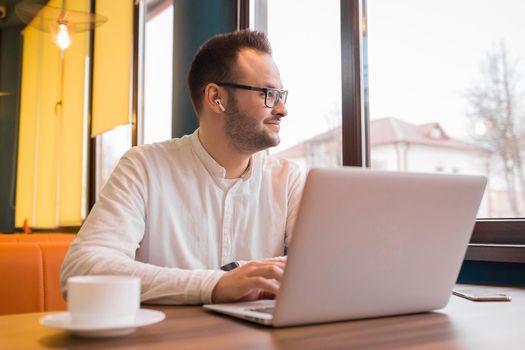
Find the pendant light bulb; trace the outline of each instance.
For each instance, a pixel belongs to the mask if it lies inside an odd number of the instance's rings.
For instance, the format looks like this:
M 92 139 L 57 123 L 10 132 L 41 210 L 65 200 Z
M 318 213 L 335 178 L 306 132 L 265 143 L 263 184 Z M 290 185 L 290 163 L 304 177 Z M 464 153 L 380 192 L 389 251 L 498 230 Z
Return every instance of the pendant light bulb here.
M 57 33 L 55 41 L 57 45 L 61 50 L 65 50 L 66 49 L 70 46 L 71 42 L 71 38 L 69 32 L 67 24 L 61 23 L 58 26 L 58 33 Z

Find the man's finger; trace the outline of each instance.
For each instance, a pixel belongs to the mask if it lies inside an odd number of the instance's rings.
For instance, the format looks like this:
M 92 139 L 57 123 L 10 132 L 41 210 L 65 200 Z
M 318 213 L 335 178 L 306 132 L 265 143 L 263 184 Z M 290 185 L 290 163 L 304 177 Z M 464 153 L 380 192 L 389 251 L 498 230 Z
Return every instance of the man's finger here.
M 267 279 L 274 279 L 278 281 L 280 281 L 283 275 L 284 271 L 283 267 L 280 266 L 275 264 L 268 264 L 270 265 L 266 265 L 260 266 L 254 269 L 247 274 L 248 277 L 256 277 L 258 276 L 263 277 Z
M 273 279 L 269 279 L 262 277 L 253 277 L 249 279 L 249 282 L 247 286 L 249 286 L 248 290 L 259 289 L 263 291 L 268 293 L 277 294 L 279 290 L 280 285 L 279 282 Z
M 284 268 L 286 264 L 286 260 L 273 260 L 267 259 L 265 260 L 258 260 L 252 261 L 242 266 L 243 267 L 249 267 L 254 268 L 259 266 L 272 265 L 280 266 L 280 267 Z

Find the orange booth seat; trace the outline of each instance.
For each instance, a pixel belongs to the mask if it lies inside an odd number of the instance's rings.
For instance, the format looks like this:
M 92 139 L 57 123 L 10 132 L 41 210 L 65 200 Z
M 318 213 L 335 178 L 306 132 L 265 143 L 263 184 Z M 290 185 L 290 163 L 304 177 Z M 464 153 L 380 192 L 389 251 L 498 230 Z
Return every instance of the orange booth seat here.
M 0 234 L 0 315 L 7 314 L 66 310 L 66 304 L 61 294 L 60 283 L 60 268 L 71 241 L 75 238 L 76 234 L 63 234 L 59 233 L 43 234 L 34 233 L 32 234 Z

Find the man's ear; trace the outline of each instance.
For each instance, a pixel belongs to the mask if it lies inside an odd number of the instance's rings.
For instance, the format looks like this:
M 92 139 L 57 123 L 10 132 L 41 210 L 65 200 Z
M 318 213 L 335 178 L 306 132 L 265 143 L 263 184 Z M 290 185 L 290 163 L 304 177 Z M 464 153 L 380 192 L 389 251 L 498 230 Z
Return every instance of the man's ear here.
M 225 108 L 224 102 L 227 98 L 226 92 L 222 89 L 216 84 L 210 83 L 205 87 L 204 92 L 204 99 L 203 104 L 207 106 L 211 110 L 217 114 L 223 114 L 226 110 L 226 106 Z

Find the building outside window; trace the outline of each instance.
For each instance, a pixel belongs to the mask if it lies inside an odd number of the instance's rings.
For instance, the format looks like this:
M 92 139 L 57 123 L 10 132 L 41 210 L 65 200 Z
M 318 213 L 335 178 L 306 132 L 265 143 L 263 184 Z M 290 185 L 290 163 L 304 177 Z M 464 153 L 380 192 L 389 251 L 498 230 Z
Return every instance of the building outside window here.
M 489 180 L 478 218 L 521 218 L 525 213 L 525 145 L 522 140 L 525 133 L 525 104 L 523 98 L 525 90 L 525 43 L 521 38 L 525 25 L 520 16 L 525 6 L 520 1 L 482 2 L 472 0 L 424 2 L 413 0 L 392 1 L 376 0 L 366 2 L 366 44 L 368 64 L 370 121 L 369 125 L 370 167 L 382 170 L 486 175 Z M 340 84 L 336 82 L 341 73 L 332 67 L 341 63 L 333 58 L 340 55 L 340 46 L 334 39 L 340 40 L 339 1 L 309 2 L 299 7 L 291 1 L 278 2 L 267 1 L 267 29 L 286 88 L 290 89 L 289 116 L 283 120 L 281 145 L 270 151 L 296 161 L 305 167 L 340 165 L 342 146 Z
M 326 1 L 304 0 L 298 5 L 297 1 L 289 0 L 253 2 L 255 13 L 254 28 L 267 32 L 273 51 L 273 56 L 280 70 L 284 88 L 289 90 L 287 104 L 288 116 L 282 119 L 280 135 L 281 144 L 268 152 L 294 160 L 306 169 L 315 166 L 342 165 L 341 150 L 341 45 L 340 2 L 334 0 Z
M 371 126 L 370 131 L 372 164 L 388 170 L 435 172 L 458 174 L 480 174 L 488 176 L 489 180 L 478 218 L 516 218 L 525 216 L 525 183 L 524 170 L 525 150 L 521 135 L 525 133 L 525 106 L 523 102 L 525 63 L 525 43 L 522 38 L 525 27 L 520 15 L 525 9 L 525 5 L 519 1 L 483 2 L 473 0 L 424 2 L 412 0 L 389 1 L 376 0 L 367 2 L 368 26 L 368 46 Z

